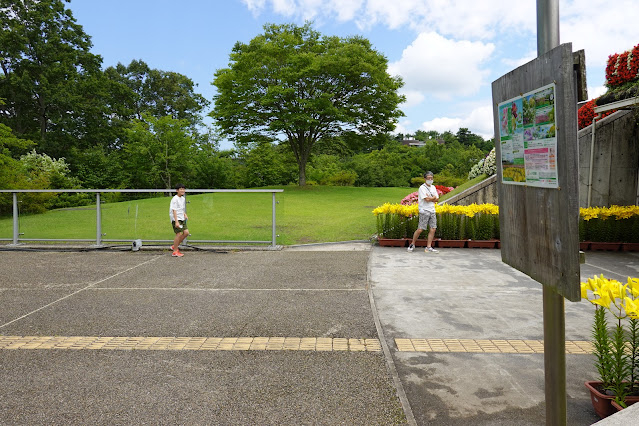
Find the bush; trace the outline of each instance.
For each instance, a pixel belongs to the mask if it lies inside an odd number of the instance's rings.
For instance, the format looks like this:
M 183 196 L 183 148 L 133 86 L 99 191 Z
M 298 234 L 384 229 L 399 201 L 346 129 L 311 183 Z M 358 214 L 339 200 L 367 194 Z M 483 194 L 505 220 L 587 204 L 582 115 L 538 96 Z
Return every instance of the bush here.
M 471 169 L 468 175 L 468 180 L 471 180 L 483 174 L 490 176 L 496 174 L 496 152 L 494 147 L 490 152 L 485 158 L 478 161 Z
M 337 186 L 353 186 L 357 178 L 357 174 L 352 171 L 345 171 L 343 170 L 329 177 L 326 182 L 328 185 Z
M 411 183 L 411 187 L 418 187 L 425 183 L 425 178 L 423 177 L 414 177 L 416 178 L 412 178 L 410 182 Z

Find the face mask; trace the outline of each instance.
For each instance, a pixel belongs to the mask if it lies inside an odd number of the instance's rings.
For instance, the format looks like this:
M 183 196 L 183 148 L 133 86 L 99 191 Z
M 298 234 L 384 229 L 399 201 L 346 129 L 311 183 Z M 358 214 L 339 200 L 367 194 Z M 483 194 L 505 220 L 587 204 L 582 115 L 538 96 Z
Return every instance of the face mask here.
M 425 182 L 429 185 L 432 185 L 433 184 L 433 180 L 426 180 Z

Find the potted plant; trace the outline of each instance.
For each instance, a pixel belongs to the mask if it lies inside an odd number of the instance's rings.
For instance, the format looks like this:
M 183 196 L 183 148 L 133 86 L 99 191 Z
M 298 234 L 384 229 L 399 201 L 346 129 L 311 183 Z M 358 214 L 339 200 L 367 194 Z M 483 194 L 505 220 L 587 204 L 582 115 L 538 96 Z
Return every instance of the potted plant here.
M 599 380 L 586 382 L 586 387 L 591 391 L 591 401 L 596 412 L 602 419 L 616 410 L 610 403 L 614 400 L 622 407 L 639 400 L 639 299 L 639 279 L 629 277 L 627 283 L 623 284 L 618 281 L 607 279 L 602 275 L 581 283 L 582 298 L 586 298 L 596 306 L 592 331 L 593 354 L 595 355 L 595 366 L 599 375 Z M 608 320 L 609 315 L 615 319 L 614 327 L 610 328 Z

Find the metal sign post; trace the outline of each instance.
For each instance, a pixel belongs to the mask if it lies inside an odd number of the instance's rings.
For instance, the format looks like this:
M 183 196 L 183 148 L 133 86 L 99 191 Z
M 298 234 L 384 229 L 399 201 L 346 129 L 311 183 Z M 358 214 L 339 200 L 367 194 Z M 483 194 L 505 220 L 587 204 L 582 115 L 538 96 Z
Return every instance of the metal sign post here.
M 538 58 L 510 72 L 494 82 L 492 86 L 500 211 L 500 230 L 503 261 L 543 284 L 544 349 L 545 375 L 546 421 L 547 425 L 566 425 L 566 410 L 565 323 L 564 298 L 574 301 L 580 301 L 578 233 L 579 207 L 578 185 L 577 98 L 571 43 L 559 45 L 559 23 L 558 0 L 537 0 Z
M 565 425 L 567 421 L 566 372 L 565 345 L 565 318 L 564 299 L 551 287 L 543 286 L 544 353 L 546 420 L 546 425 Z M 559 45 L 559 0 L 537 0 L 537 44 L 538 58 Z

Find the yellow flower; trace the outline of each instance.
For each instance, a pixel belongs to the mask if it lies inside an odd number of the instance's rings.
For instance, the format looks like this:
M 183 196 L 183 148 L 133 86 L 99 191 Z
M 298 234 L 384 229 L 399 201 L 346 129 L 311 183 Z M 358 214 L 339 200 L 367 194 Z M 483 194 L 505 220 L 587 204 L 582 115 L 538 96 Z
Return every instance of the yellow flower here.
M 586 283 L 582 282 L 580 286 L 581 292 L 581 298 L 583 299 L 587 299 L 588 297 L 588 288 Z
M 628 288 L 633 298 L 635 298 L 639 297 L 639 278 L 632 278 L 628 277 Z
M 609 292 L 605 290 L 601 292 L 597 291 L 593 294 L 599 295 L 600 297 L 592 299 L 589 299 L 592 304 L 600 305 L 606 308 L 610 309 L 610 305 L 612 301 L 611 297 Z
M 614 216 L 616 220 L 628 219 L 635 216 L 639 216 L 639 206 L 620 206 L 614 205 L 608 208 L 606 207 L 600 207 L 580 208 L 580 215 L 582 219 L 587 221 L 598 218 L 605 219 Z
M 635 319 L 639 319 L 639 301 L 634 301 L 628 297 L 627 296 L 624 300 L 625 304 L 623 306 L 625 311 L 628 316 Z

